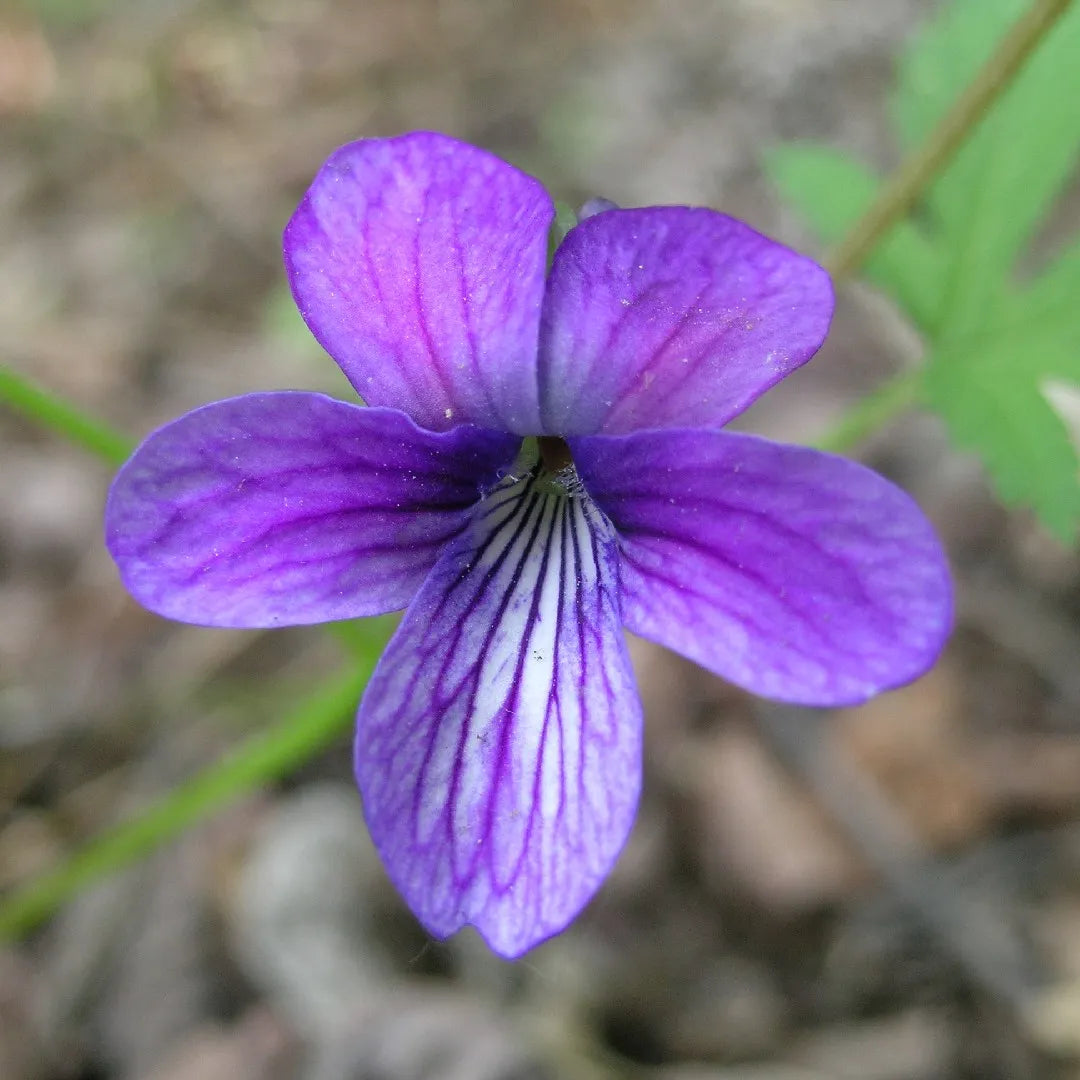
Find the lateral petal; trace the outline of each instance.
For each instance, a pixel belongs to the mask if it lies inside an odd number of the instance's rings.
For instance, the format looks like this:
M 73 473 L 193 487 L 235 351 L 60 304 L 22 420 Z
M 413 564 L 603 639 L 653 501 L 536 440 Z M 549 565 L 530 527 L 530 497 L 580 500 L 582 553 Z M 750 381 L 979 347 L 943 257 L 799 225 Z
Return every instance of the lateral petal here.
M 438 134 L 421 132 L 388 139 L 364 139 L 339 148 L 322 167 L 284 232 L 285 263 L 296 301 L 311 330 L 369 404 L 401 409 L 426 429 L 443 430 L 462 423 L 529 435 L 539 430 L 536 371 L 538 325 L 544 285 L 547 233 L 555 209 L 542 184 L 487 152 Z
M 834 300 L 828 275 L 820 266 L 736 220 L 706 208 L 656 207 L 596 213 L 570 231 L 555 254 L 541 323 L 540 384 L 543 431 L 555 435 L 618 434 L 654 428 L 720 427 L 816 352 L 827 335 Z
M 726 432 L 673 430 L 575 440 L 571 445 L 583 482 L 620 533 L 623 617 L 629 630 L 665 645 L 752 692 L 777 700 L 824 706 L 852 704 L 916 678 L 933 664 L 951 627 L 952 589 L 945 556 L 930 524 L 912 500 L 895 485 L 857 463 L 817 451 Z
M 640 786 L 641 712 L 619 619 L 616 552 L 610 525 L 578 488 L 568 494 L 532 475 L 507 481 L 481 504 L 471 527 L 448 546 L 408 610 L 367 688 L 358 716 L 355 768 L 371 833 L 393 881 L 424 926 L 440 939 L 471 923 L 502 956 L 515 957 L 564 928 L 593 895 L 614 862 L 631 828 Z
M 444 545 L 468 523 L 472 506 L 515 454 L 517 439 L 465 426 L 442 434 L 420 430 L 402 412 L 361 407 L 311 392 L 256 393 L 203 406 L 151 434 L 117 475 L 109 494 L 105 523 L 107 545 L 131 594 L 148 609 L 172 619 L 210 626 L 263 627 L 319 622 L 377 614 L 406 606 Z

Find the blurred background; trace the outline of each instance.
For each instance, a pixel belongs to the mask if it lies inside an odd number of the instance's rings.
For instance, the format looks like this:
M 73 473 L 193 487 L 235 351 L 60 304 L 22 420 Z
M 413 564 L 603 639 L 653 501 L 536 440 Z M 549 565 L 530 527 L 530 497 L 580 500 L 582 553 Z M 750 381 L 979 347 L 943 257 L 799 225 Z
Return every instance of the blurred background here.
M 859 708 L 818 715 L 771 709 L 652 645 L 631 643 L 647 711 L 646 794 L 631 843 L 601 894 L 571 930 L 511 966 L 492 957 L 470 931 L 447 944 L 428 941 L 388 885 L 366 838 L 346 738 L 283 782 L 239 801 L 138 865 L 88 890 L 22 943 L 0 949 L 1 1080 L 528 1080 L 625 1077 L 659 1080 L 1065 1080 L 1080 1076 L 1080 565 L 1025 514 L 1002 511 L 974 461 L 951 451 L 936 420 L 911 415 L 877 435 L 862 456 L 914 493 L 947 540 L 959 585 L 958 629 L 938 667 L 919 683 Z M 0 359 L 135 437 L 201 402 L 278 386 L 350 391 L 294 313 L 280 263 L 280 228 L 330 150 L 356 137 L 434 128 L 484 146 L 540 177 L 561 200 L 710 204 L 812 254 L 821 248 L 762 175 L 762 153 L 784 139 L 814 139 L 851 150 L 884 172 L 897 162 L 883 107 L 897 50 L 935 4 L 924 0 L 91 0 L 7 0 L 0 10 Z M 20 884 L 270 723 L 341 664 L 340 648 L 318 630 L 247 633 L 179 627 L 142 612 L 123 592 L 99 535 L 109 469 L 86 453 L 0 408 L 0 890 Z M 822 354 L 742 418 L 742 426 L 788 442 L 814 438 L 870 388 L 920 357 L 920 340 L 881 296 L 855 283 L 842 287 L 834 330 Z

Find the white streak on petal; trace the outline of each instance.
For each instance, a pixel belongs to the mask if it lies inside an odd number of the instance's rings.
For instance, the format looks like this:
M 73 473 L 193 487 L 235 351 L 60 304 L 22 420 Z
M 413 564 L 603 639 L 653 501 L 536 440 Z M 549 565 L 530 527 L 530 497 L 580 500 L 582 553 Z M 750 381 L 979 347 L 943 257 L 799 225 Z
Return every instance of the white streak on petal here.
M 566 492 L 532 475 L 507 481 L 479 506 L 472 526 L 448 547 L 415 600 L 370 683 L 359 715 L 356 765 L 369 826 L 395 883 L 429 931 L 442 937 L 471 922 L 501 954 L 514 957 L 564 927 L 591 897 L 622 847 L 633 820 L 640 780 L 640 712 L 618 616 L 617 555 L 611 525 L 579 488 Z

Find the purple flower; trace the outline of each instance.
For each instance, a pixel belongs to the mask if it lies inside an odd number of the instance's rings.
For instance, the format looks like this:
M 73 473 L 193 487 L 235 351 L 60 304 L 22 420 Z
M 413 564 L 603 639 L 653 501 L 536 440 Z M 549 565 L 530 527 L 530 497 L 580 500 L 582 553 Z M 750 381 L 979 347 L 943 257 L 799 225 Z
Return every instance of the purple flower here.
M 756 694 L 822 707 L 855 703 L 919 676 L 939 654 L 951 620 L 951 587 L 942 551 L 928 523 L 906 494 L 863 466 L 824 453 L 719 430 L 771 386 L 812 357 L 826 335 L 834 299 L 822 268 L 719 212 L 681 207 L 599 209 L 567 234 L 544 278 L 552 202 L 541 184 L 486 152 L 434 133 L 347 144 L 327 161 L 284 232 L 285 263 L 302 316 L 370 408 L 303 392 L 256 393 L 204 406 L 151 434 L 116 478 L 107 507 L 107 542 L 130 592 L 149 609 L 175 619 L 212 626 L 269 628 L 407 610 L 360 703 L 354 762 L 371 832 L 391 877 L 425 927 L 440 939 L 471 923 L 500 955 L 513 958 L 566 926 L 592 896 L 618 856 L 633 822 L 641 778 L 641 714 L 622 627 L 663 644 Z

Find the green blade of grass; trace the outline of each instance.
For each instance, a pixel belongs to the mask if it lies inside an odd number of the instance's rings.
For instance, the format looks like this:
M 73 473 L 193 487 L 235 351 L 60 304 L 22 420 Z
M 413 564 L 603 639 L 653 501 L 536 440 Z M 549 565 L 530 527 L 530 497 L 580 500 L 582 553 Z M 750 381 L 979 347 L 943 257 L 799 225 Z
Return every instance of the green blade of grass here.
M 923 374 L 921 368 L 901 373 L 881 385 L 850 408 L 824 433 L 811 442 L 816 449 L 838 454 L 848 453 L 894 418 L 917 403 L 921 388 Z
M 124 463 L 131 454 L 135 445 L 129 438 L 87 415 L 62 398 L 48 391 L 4 365 L 0 365 L 0 400 L 26 417 L 66 437 L 111 465 L 118 466 Z
M 367 663 L 354 661 L 347 671 L 332 678 L 271 727 L 243 741 L 223 759 L 199 773 L 129 819 L 103 832 L 51 869 L 0 898 L 0 940 L 11 940 L 28 932 L 88 886 L 145 857 L 231 801 L 294 770 L 339 738 L 351 726 L 357 703 L 373 667 L 377 653 L 373 650 Z

